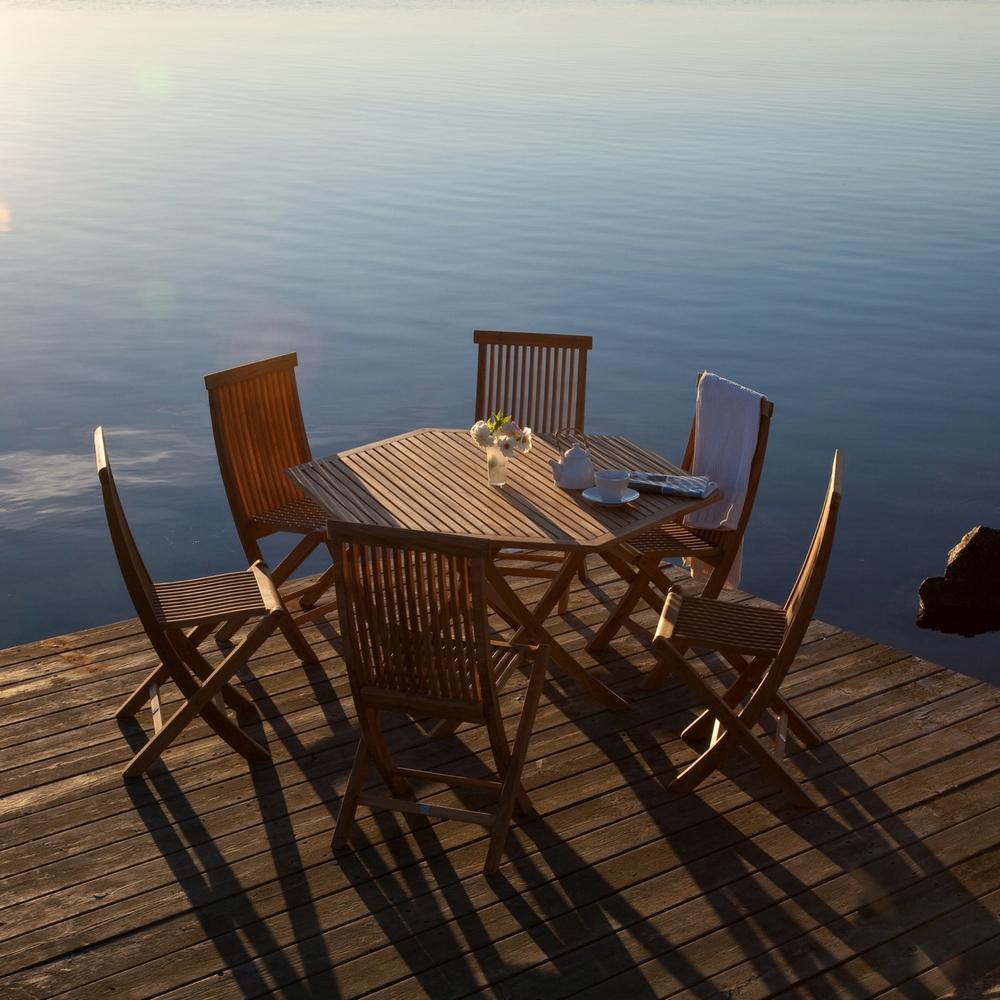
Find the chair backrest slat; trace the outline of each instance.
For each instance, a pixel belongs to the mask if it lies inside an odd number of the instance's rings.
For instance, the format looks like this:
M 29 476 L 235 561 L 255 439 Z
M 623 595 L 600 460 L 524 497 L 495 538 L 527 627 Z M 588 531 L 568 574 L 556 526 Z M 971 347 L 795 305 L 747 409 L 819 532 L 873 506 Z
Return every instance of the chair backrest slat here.
M 310 460 L 311 456 L 295 379 L 297 357 L 294 353 L 245 365 L 205 376 L 217 454 L 228 499 L 238 529 L 243 530 L 254 516 L 303 498 L 304 494 L 285 472 L 288 468 Z
M 588 351 L 593 347 L 590 336 L 476 330 L 473 341 L 479 348 L 474 420 L 483 419 L 501 409 L 522 426 L 531 426 L 536 433 L 552 433 L 562 430 L 584 432 Z
M 376 528 L 332 521 L 329 527 L 348 670 L 355 698 L 364 700 L 364 689 L 377 689 L 400 698 L 412 697 L 482 707 L 495 701 L 485 600 L 485 569 L 489 543 L 389 528 Z

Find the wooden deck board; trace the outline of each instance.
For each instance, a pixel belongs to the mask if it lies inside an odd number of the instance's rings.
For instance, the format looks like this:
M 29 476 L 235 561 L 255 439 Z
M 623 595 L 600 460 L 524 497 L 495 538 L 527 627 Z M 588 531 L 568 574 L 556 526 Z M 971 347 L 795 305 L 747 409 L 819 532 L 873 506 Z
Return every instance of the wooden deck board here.
M 595 662 L 583 649 L 621 585 L 602 567 L 573 592 L 570 612 L 552 630 L 614 689 L 634 700 L 629 713 L 606 713 L 560 676 L 547 686 L 524 775 L 539 815 L 514 824 L 501 874 L 489 881 L 480 874 L 485 835 L 471 827 L 361 811 L 355 851 L 334 858 L 328 844 L 354 747 L 354 717 L 342 661 L 325 636 L 336 636 L 336 622 L 306 631 L 323 662 L 303 670 L 278 637 L 256 657 L 244 685 L 260 707 L 274 764 L 250 767 L 198 724 L 176 744 L 153 779 L 125 786 L 118 774 L 131 752 L 113 711 L 150 666 L 150 654 L 133 621 L 0 652 L 0 997 L 123 997 L 350 996 L 456 998 L 490 993 L 507 997 L 725 995 L 748 998 L 804 989 L 817 996 L 872 996 L 906 983 L 915 996 L 950 991 L 995 969 L 1000 871 L 1000 690 L 816 621 L 784 690 L 830 742 L 813 753 L 797 750 L 790 757 L 824 808 L 800 814 L 769 787 L 748 760 L 739 756 L 692 795 L 674 796 L 664 786 L 694 752 L 676 737 L 695 707 L 685 689 L 669 684 L 647 695 L 635 683 L 651 662 L 640 640 L 624 635 Z M 392 719 L 387 736 L 402 755 L 419 744 L 421 766 L 445 766 L 483 775 L 481 731 L 426 744 L 412 721 Z M 517 683 L 503 699 L 508 719 L 519 711 Z M 453 792 L 417 790 L 427 802 L 448 802 Z

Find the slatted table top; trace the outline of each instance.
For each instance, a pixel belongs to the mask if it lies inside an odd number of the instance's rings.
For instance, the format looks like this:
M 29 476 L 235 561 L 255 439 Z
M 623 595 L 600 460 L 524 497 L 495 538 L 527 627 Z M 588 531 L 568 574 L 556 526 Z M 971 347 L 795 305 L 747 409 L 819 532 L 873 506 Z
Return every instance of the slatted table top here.
M 499 488 L 488 485 L 485 453 L 473 443 L 467 430 L 424 428 L 291 468 L 289 474 L 334 519 L 491 539 L 502 547 L 577 549 L 598 549 L 666 520 L 675 519 L 721 498 L 718 492 L 705 500 L 644 494 L 631 504 L 611 508 L 584 500 L 580 492 L 563 490 L 555 485 L 549 461 L 560 456 L 554 439 L 536 436 L 532 452 L 511 457 L 506 486 Z M 587 444 L 596 469 L 624 469 L 680 474 L 680 469 L 662 457 L 620 436 L 587 436 Z

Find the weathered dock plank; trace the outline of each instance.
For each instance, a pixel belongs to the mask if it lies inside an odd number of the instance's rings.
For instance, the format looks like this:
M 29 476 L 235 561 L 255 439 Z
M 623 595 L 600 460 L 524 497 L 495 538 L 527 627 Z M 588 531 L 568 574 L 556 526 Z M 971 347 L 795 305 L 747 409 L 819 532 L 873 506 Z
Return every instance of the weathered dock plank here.
M 814 752 L 795 749 L 790 758 L 823 804 L 820 810 L 798 813 L 740 756 L 692 795 L 675 796 L 665 786 L 694 752 L 676 736 L 695 709 L 687 690 L 671 684 L 647 695 L 635 683 L 652 661 L 642 642 L 627 634 L 596 660 L 583 649 L 621 585 L 597 567 L 552 630 L 614 689 L 635 700 L 629 713 L 604 712 L 570 683 L 555 677 L 539 711 L 524 780 L 539 814 L 514 826 L 506 862 L 493 880 L 480 875 L 484 836 L 473 827 L 361 812 L 356 851 L 334 858 L 328 845 L 355 744 L 354 714 L 333 621 L 307 631 L 323 661 L 303 670 L 277 638 L 256 657 L 243 683 L 260 707 L 273 764 L 250 767 L 198 724 L 190 728 L 151 780 L 126 786 L 118 775 L 131 750 L 112 712 L 150 666 L 150 653 L 133 621 L 0 652 L 0 996 L 225 998 L 269 995 L 404 998 L 717 995 L 873 996 L 906 985 L 916 995 L 950 991 L 998 966 L 996 918 L 1000 887 L 1000 690 L 818 621 L 813 623 L 785 690 L 829 741 Z M 484 736 L 474 729 L 450 740 L 425 742 L 413 721 L 398 718 L 386 730 L 401 755 L 419 745 L 421 765 L 483 774 Z M 520 687 L 503 696 L 505 717 L 517 716 Z M 418 791 L 427 802 L 447 802 L 451 792 Z

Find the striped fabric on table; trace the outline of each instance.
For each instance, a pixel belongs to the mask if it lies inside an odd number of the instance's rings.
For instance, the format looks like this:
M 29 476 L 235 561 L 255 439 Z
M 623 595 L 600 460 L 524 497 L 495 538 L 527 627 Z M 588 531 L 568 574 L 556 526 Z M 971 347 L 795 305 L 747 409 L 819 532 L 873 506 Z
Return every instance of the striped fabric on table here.
M 629 485 L 638 491 L 697 498 L 701 499 L 709 495 L 717 488 L 716 484 L 705 477 L 672 475 L 649 472 L 631 471 L 629 475 Z

